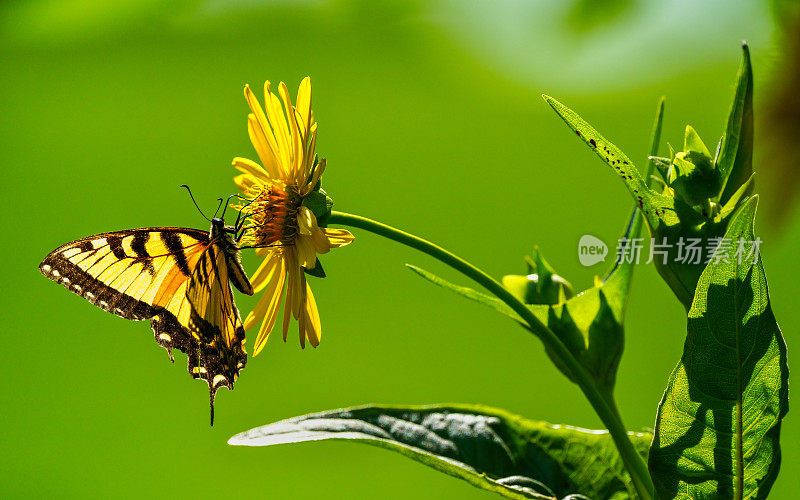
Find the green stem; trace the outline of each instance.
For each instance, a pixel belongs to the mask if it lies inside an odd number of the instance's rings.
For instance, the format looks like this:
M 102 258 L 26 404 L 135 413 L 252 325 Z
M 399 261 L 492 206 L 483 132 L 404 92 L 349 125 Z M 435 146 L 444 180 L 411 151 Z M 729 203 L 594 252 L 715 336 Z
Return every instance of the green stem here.
M 538 337 L 566 367 L 608 430 L 613 439 L 641 500 L 651 500 L 654 496 L 654 488 L 647 466 L 632 444 L 612 396 L 601 392 L 587 371 L 552 331 L 537 318 L 533 314 L 530 309 L 507 290 L 496 280 L 480 269 L 470 263 L 435 244 L 411 234 L 373 220 L 361 216 L 333 211 L 327 223 L 353 227 L 363 229 L 418 250 L 431 256 L 458 271 L 482 286 L 512 308 L 527 324 L 528 329 Z

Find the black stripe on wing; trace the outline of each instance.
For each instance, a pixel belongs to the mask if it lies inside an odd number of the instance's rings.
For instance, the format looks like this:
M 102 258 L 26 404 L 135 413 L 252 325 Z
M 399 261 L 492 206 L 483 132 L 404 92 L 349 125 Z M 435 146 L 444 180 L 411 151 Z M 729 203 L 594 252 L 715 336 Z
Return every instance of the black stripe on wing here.
M 185 234 L 203 243 L 207 243 L 208 237 L 204 231 L 185 228 L 148 228 L 99 234 L 71 242 L 50 253 L 39 266 L 44 275 L 101 308 L 125 318 L 138 321 L 150 319 L 156 342 L 167 350 L 170 359 L 174 361 L 171 349 L 176 348 L 188 355 L 188 370 L 192 377 L 205 380 L 209 387 L 211 408 L 211 422 L 213 426 L 213 404 L 216 392 L 221 386 L 232 390 L 240 370 L 246 365 L 246 354 L 243 347 L 244 329 L 238 337 L 242 340 L 230 346 L 204 334 L 202 341 L 193 336 L 187 325 L 182 325 L 174 314 L 162 307 L 149 304 L 125 293 L 96 278 L 91 274 L 101 275 L 103 271 L 99 269 L 88 272 L 64 256 L 64 251 L 75 249 L 78 263 L 97 255 L 100 250 L 112 254 L 119 260 L 131 259 L 132 264 L 143 265 L 143 270 L 152 276 L 157 273 L 151 261 L 153 257 L 172 257 L 162 261 L 161 267 L 168 265 L 177 265 L 188 279 L 192 274 L 180 243 L 179 233 Z M 149 255 L 146 246 L 151 234 L 158 234 L 170 252 L 157 256 Z M 135 255 L 127 255 L 122 241 L 130 236 L 134 237 L 128 246 Z M 92 242 L 105 238 L 106 244 L 95 248 Z M 194 305 L 189 303 L 191 318 L 198 317 Z M 239 325 L 241 325 L 236 307 L 231 303 Z M 206 332 L 210 332 L 206 321 L 199 319 L 207 324 L 199 326 Z M 124 267 L 115 276 L 125 272 Z M 120 265 L 118 261 L 108 266 Z

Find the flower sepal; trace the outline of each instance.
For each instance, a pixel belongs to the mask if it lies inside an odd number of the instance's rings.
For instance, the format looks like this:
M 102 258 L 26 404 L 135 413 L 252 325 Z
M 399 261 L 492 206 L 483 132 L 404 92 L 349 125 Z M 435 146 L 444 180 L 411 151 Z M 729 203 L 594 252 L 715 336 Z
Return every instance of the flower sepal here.
M 310 268 L 303 267 L 305 274 L 316 277 L 321 278 L 325 278 L 326 274 L 319 259 L 317 257 L 314 267 L 309 269 Z
M 301 205 L 307 207 L 313 213 L 317 220 L 319 227 L 327 227 L 327 221 L 331 213 L 334 202 L 331 197 L 327 194 L 325 190 L 321 188 L 319 182 L 316 187 L 303 198 Z

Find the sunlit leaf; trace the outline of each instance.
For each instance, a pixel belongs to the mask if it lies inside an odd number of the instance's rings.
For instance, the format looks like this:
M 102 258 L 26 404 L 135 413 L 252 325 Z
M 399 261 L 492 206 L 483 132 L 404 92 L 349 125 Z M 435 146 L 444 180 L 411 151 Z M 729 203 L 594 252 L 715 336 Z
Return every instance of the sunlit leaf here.
M 432 406 L 367 406 L 334 410 L 296 417 L 253 429 L 232 437 L 228 444 L 248 446 L 263 446 L 321 440 L 349 440 L 390 449 L 447 474 L 464 480 L 477 487 L 514 499 L 627 499 L 633 496 L 634 489 L 608 433 L 524 419 L 501 410 L 477 405 L 436 405 Z M 628 435 L 644 458 L 653 435 L 646 432 L 631 433 Z
M 760 259 L 754 252 L 753 222 L 758 198 L 753 196 L 736 211 L 725 235 L 732 243 L 729 248 L 719 247 L 715 256 L 720 262 L 710 262 L 701 276 L 688 317 L 688 333 L 682 358 L 672 374 L 659 408 L 654 442 L 650 455 L 650 469 L 661 498 L 674 498 L 679 493 L 686 498 L 765 498 L 777 475 L 780 463 L 779 436 L 781 421 L 788 409 L 788 370 L 784 340 L 771 310 L 766 279 Z M 739 239 L 747 242 L 740 247 Z
M 749 49 L 746 43 L 742 45 L 743 57 L 739 72 L 736 91 L 729 115 L 718 163 L 719 168 L 725 181 L 719 201 L 724 206 L 729 199 L 753 174 L 752 162 L 753 154 L 753 91 L 752 72 Z M 752 194 L 752 185 L 749 190 L 746 195 Z
M 543 96 L 547 102 L 574 132 L 608 165 L 613 169 L 626 185 L 634 200 L 641 209 L 652 236 L 658 244 L 666 244 L 666 256 L 653 260 L 657 270 L 676 296 L 686 308 L 690 306 L 696 284 L 704 267 L 702 263 L 681 258 L 679 242 L 699 238 L 704 241 L 723 234 L 726 221 L 714 221 L 703 216 L 682 200 L 655 192 L 648 187 L 635 166 L 627 156 L 616 146 L 601 135 L 575 112 L 549 96 Z

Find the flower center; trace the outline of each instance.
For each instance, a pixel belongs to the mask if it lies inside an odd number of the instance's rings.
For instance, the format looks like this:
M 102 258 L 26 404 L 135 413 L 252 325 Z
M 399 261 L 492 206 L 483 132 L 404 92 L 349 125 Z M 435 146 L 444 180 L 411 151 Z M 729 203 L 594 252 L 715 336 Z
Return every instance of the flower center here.
M 294 186 L 281 187 L 272 185 L 263 190 L 250 205 L 248 211 L 251 215 L 252 224 L 250 225 L 255 246 L 261 247 L 281 245 L 293 245 L 298 232 L 297 216 L 302 200 Z

